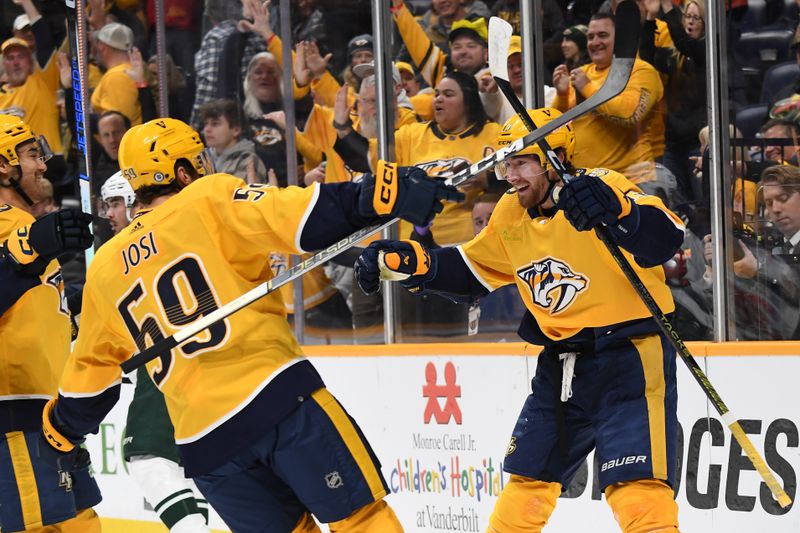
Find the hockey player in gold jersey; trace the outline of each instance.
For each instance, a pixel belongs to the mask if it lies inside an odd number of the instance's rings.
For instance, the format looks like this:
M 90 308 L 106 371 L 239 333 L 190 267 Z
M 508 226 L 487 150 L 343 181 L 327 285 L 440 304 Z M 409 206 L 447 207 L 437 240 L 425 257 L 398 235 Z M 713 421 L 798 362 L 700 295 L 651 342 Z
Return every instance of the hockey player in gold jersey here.
M 522 410 L 508 446 L 504 468 L 511 477 L 497 502 L 488 527 L 491 533 L 541 532 L 559 497 L 593 448 L 600 465 L 599 480 L 621 529 L 627 533 L 650 531 L 677 532 L 677 506 L 674 500 L 677 437 L 675 352 L 592 228 L 603 223 L 665 313 L 675 309 L 661 266 L 682 242 L 683 224 L 657 197 L 645 195 L 619 173 L 603 169 L 571 169 L 574 177 L 564 184 L 536 145 L 499 164 L 495 172 L 514 187 L 498 204 L 486 228 L 463 246 L 429 250 L 412 241 L 377 241 L 364 250 L 356 265 L 358 281 L 366 292 L 377 291 L 379 278 L 397 280 L 412 292 L 438 292 L 463 300 L 475 299 L 505 285 L 515 284 L 527 308 L 518 333 L 525 340 L 545 347 L 539 357 L 531 393 Z M 569 163 L 576 141 L 570 125 L 549 134 L 547 140 L 562 160 Z M 497 138 L 501 148 L 529 133 L 519 117 L 508 120 Z M 547 108 L 528 112 L 539 127 L 561 112 Z M 561 187 L 558 203 L 554 201 L 556 187 Z
M 82 327 L 60 383 L 58 398 L 49 402 L 43 419 L 49 439 L 67 454 L 98 424 L 117 400 L 121 378 L 119 364 L 142 349 L 271 278 L 269 252 L 299 253 L 324 248 L 357 230 L 389 216 L 402 216 L 418 222 L 430 220 L 441 208 L 441 201 L 463 198 L 456 190 L 428 178 L 421 170 L 381 163 L 376 176 L 369 174 L 360 183 L 316 184 L 308 188 L 249 185 L 228 174 L 211 174 L 198 134 L 181 121 L 163 118 L 130 129 L 120 143 L 120 164 L 142 207 L 128 227 L 100 248 L 89 269 L 83 300 Z M 286 321 L 285 305 L 277 291 L 221 321 L 147 365 L 149 376 L 164 394 L 186 476 L 191 478 L 233 531 L 318 531 L 310 514 L 337 532 L 353 531 L 396 532 L 402 530 L 391 508 L 381 499 L 388 493 L 375 456 L 357 425 L 327 389 L 314 367 L 306 360 Z
M 57 383 L 69 353 L 71 325 L 58 256 L 69 251 L 81 251 L 91 245 L 91 217 L 76 210 L 58 211 L 35 220 L 31 212 L 35 205 L 45 199 L 44 174 L 50 153 L 43 138 L 37 138 L 26 123 L 14 116 L 0 114 L 0 252 L 19 277 L 32 279 L 31 287 L 7 308 L 0 318 L 0 462 L 0 530 L 10 532 L 55 527 L 64 532 L 99 532 L 99 520 L 91 507 L 100 502 L 100 493 L 88 469 L 88 451 L 76 452 L 79 465 L 54 465 L 55 453 L 41 441 L 41 414 L 47 400 L 57 392 Z

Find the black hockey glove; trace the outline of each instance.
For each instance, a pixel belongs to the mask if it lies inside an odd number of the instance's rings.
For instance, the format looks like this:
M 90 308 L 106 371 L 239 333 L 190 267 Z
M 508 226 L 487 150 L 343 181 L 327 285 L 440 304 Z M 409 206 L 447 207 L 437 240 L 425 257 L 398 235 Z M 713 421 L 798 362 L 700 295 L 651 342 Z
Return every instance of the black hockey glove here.
M 604 183 L 600 178 L 588 175 L 582 175 L 574 178 L 564 186 L 559 195 L 558 207 L 563 210 L 568 221 L 579 231 L 588 231 L 600 224 L 612 226 L 631 212 L 631 202 L 621 191 Z
M 368 217 L 381 216 L 399 217 L 419 226 L 427 225 L 443 208 L 442 201 L 459 202 L 465 200 L 465 195 L 442 181 L 429 178 L 424 171 L 416 167 L 399 167 L 392 163 L 379 161 L 375 175 L 368 173 L 363 176 L 358 202 L 360 215 Z
M 92 245 L 93 240 L 91 229 L 92 217 L 77 209 L 65 209 L 44 216 L 30 225 L 18 228 L 3 245 L 3 250 L 6 255 L 13 259 L 17 266 L 17 270 L 25 274 L 34 275 L 41 275 L 51 260 L 67 252 L 76 251 L 82 251 Z
M 387 240 L 374 241 L 364 250 L 354 266 L 356 278 L 359 286 L 365 294 L 372 294 L 379 290 L 381 280 L 397 281 L 410 292 L 414 293 L 424 290 L 424 283 L 435 277 L 438 267 L 435 254 L 431 254 L 425 247 L 416 241 L 404 240 L 399 241 Z

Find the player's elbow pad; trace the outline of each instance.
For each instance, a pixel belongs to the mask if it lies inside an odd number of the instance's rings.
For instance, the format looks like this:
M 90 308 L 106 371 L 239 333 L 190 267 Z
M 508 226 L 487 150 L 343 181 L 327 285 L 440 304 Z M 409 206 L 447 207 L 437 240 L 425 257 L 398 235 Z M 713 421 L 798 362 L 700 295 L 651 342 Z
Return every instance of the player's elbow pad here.
M 631 213 L 615 226 L 610 226 L 610 232 L 616 242 L 623 248 L 634 255 L 637 263 L 644 268 L 654 267 L 662 264 L 674 256 L 683 241 L 684 233 L 662 210 L 649 206 L 639 206 L 633 203 Z

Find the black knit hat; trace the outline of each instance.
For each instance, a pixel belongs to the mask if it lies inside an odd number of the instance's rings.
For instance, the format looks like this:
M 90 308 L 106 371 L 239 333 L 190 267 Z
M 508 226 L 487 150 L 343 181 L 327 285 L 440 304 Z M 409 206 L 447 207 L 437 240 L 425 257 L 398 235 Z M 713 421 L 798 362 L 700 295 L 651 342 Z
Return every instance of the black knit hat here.
M 565 29 L 562 34 L 564 38 L 574 42 L 583 53 L 587 48 L 587 39 L 586 35 L 588 28 L 584 25 L 577 25 Z
M 354 37 L 349 41 L 347 47 L 348 57 L 352 57 L 356 52 L 363 49 L 367 49 L 373 51 L 373 47 L 374 41 L 372 36 L 368 34 L 362 34 Z

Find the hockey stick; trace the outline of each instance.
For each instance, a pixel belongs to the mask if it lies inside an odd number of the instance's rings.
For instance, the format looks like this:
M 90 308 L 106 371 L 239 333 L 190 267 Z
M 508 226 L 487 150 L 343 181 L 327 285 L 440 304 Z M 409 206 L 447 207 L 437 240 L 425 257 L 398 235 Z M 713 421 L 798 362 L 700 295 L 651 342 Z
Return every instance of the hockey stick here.
M 72 86 L 76 127 L 75 138 L 79 154 L 78 163 L 80 197 L 82 211 L 93 216 L 91 193 L 91 133 L 89 129 L 87 117 L 89 108 L 87 96 L 88 80 L 88 63 L 85 4 L 84 0 L 66 0 L 70 58 L 72 73 Z M 85 266 L 87 270 L 94 255 L 94 246 L 85 250 Z
M 791 499 L 777 481 L 763 459 L 712 385 L 707 377 L 640 278 L 610 236 L 605 225 L 595 228 L 597 234 L 657 322 L 661 330 L 671 343 L 694 377 L 758 472 L 776 500 L 784 508 L 791 504 Z M 508 80 L 506 58 L 512 31 L 512 26 L 500 18 L 492 17 L 489 24 L 489 63 L 491 72 L 499 88 L 530 131 L 535 131 L 537 128 L 513 90 Z M 639 23 L 639 11 L 632 2 L 625 1 L 618 5 L 615 16 L 615 23 L 617 28 L 635 28 Z M 537 142 L 550 163 L 566 184 L 571 177 L 564 165 L 549 145 L 545 138 Z
M 279 275 L 265 282 L 192 323 L 170 336 L 159 341 L 152 346 L 136 354 L 121 364 L 123 372 L 128 373 L 167 352 L 214 324 L 253 302 L 267 295 L 353 246 L 357 243 L 379 232 L 399 220 L 396 218 L 382 224 L 362 229 L 343 239 Z M 447 180 L 450 185 L 459 185 L 474 176 L 493 168 L 495 165 L 543 138 L 554 130 L 585 113 L 601 105 L 618 94 L 624 89 L 632 68 L 636 50 L 635 45 L 631 54 L 625 55 L 619 54 L 614 59 L 607 79 L 603 85 L 594 95 L 563 115 L 552 121 L 542 128 L 531 133 L 462 170 Z

